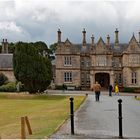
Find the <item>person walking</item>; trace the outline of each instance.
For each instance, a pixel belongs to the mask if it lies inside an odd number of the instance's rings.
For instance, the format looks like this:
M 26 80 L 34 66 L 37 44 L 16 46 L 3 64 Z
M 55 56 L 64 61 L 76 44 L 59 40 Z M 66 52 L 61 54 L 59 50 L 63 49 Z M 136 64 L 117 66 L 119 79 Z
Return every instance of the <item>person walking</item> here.
M 64 91 L 65 93 L 65 88 L 66 90 L 65 86 L 66 87 L 64 83 L 62 86 L 63 93 Z
M 117 95 L 118 94 L 119 96 L 119 88 L 117 84 L 115 86 L 115 95 Z
M 109 96 L 112 96 L 112 92 L 113 88 L 111 84 L 109 86 Z
M 93 89 L 95 93 L 95 100 L 98 101 L 99 101 L 100 97 L 101 85 L 96 81 L 94 85 L 93 84 Z

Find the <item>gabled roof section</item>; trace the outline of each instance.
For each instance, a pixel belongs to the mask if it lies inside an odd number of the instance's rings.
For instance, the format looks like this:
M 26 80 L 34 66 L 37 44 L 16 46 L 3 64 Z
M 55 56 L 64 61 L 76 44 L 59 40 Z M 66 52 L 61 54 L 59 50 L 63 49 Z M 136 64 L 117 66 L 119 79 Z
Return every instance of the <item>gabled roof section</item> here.
M 73 44 L 69 41 L 68 37 L 64 43 L 66 46 L 69 46 Z
M 138 43 L 135 37 L 134 32 L 133 35 L 129 42 L 129 44 L 134 43 L 134 42 L 138 44 Z
M 64 41 L 66 42 L 61 43 L 59 48 L 56 50 L 58 56 L 58 54 L 75 54 L 80 53 L 81 48 L 81 44 L 80 46 L 76 44 L 71 43 L 68 38 Z
M 99 45 L 105 45 L 104 41 L 103 41 L 102 37 L 100 37 L 97 43 L 97 47 Z
M 100 54 L 105 53 L 107 52 L 107 48 L 102 38 L 100 37 L 97 43 L 95 48 L 95 52 Z
M 126 51 L 131 52 L 135 52 L 140 51 L 140 48 L 138 43 L 135 37 L 134 32 L 132 36 L 132 37 L 129 42 L 128 46 L 125 52 L 128 52 Z

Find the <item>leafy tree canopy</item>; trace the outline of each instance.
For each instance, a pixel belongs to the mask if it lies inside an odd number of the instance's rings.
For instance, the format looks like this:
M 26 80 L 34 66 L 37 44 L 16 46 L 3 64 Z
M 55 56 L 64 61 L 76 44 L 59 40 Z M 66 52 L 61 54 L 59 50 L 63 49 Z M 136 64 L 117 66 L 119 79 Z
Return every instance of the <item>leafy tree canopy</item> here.
M 50 60 L 46 57 L 44 57 L 40 54 L 38 50 L 33 43 L 27 43 L 19 42 L 15 45 L 15 49 L 13 57 L 13 62 L 14 74 L 17 80 L 22 82 L 27 90 L 28 91 L 31 93 L 36 93 L 37 91 L 41 92 L 45 90 L 47 88 L 51 81 L 52 77 L 51 64 Z
M 11 42 L 12 43 L 9 43 L 8 47 L 8 51 L 9 53 L 13 53 L 15 49 L 15 44 Z
M 38 50 L 40 54 L 46 56 L 44 55 L 48 56 L 50 53 L 50 51 L 46 44 L 47 43 L 45 43 L 41 41 L 36 41 L 38 42 L 34 42 L 28 43 L 34 46 L 36 49 L 37 47 L 37 51 Z M 8 48 L 8 52 L 10 53 L 14 53 L 15 47 L 15 45 L 18 43 L 11 43 L 13 42 L 9 43 Z M 3 46 L 0 46 L 0 51 L 2 47 Z
M 54 44 L 51 44 L 49 48 L 50 48 L 50 53 L 53 54 L 54 54 L 57 48 L 58 43 L 57 45 L 57 43 L 52 43 Z
M 44 42 L 40 41 L 34 43 L 33 44 L 37 49 L 42 56 L 48 56 L 49 54 L 49 50 L 47 46 Z
M 49 49 L 50 57 L 49 55 L 50 59 L 50 60 L 54 60 L 55 58 L 55 52 L 57 48 L 58 43 L 57 45 L 57 43 L 54 43 L 50 45 Z

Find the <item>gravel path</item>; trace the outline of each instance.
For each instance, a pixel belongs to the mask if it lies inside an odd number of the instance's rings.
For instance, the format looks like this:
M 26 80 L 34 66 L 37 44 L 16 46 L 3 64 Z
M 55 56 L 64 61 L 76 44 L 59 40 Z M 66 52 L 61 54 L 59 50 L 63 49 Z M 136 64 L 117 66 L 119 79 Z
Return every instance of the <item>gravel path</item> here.
M 119 133 L 118 124 L 118 99 L 122 99 L 123 100 L 122 104 L 123 106 L 122 110 L 123 116 L 123 134 L 124 138 L 129 138 L 133 139 L 140 138 L 140 101 L 138 101 L 133 97 L 135 96 L 114 96 L 110 97 L 105 93 L 101 92 L 103 93 L 100 98 L 100 102 L 95 102 L 95 99 L 94 95 L 89 94 L 86 99 L 85 101 L 77 111 L 74 118 L 75 120 L 75 135 L 71 135 L 70 128 L 70 122 L 69 120 L 54 134 L 49 138 L 60 139 L 91 139 L 89 138 L 96 139 L 105 139 L 103 138 L 110 139 L 114 139 L 118 138 Z

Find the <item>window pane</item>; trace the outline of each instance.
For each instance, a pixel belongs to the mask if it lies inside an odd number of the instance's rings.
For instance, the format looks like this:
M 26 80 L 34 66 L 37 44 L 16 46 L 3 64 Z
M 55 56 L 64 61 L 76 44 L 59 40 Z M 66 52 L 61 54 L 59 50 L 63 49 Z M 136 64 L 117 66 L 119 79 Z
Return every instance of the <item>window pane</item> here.
M 68 59 L 70 59 L 70 63 L 69 63 L 71 66 L 71 57 Z
M 64 73 L 64 81 L 66 81 L 66 73 Z
M 136 79 L 136 73 L 135 71 L 134 76 Z

